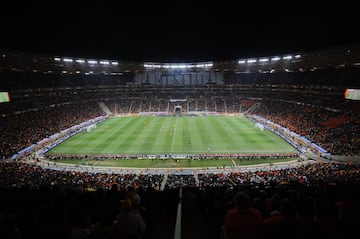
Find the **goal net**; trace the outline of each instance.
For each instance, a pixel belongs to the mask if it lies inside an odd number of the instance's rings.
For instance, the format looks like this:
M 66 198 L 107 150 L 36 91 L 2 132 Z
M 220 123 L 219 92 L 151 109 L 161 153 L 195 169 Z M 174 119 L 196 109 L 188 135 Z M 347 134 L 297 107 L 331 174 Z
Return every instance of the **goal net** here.
M 264 129 L 264 125 L 260 124 L 261 123 L 257 123 L 256 122 L 255 127 L 261 130 L 262 132 Z
M 86 127 L 86 131 L 89 132 L 93 129 L 96 128 L 96 124 L 92 124 L 94 125 L 90 125 Z

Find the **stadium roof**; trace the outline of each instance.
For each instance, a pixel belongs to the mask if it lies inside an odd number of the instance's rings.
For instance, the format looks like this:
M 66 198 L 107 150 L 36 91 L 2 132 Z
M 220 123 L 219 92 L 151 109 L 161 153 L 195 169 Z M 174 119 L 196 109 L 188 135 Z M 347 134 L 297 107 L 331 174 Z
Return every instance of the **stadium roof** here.
M 271 11 L 267 12 L 231 6 L 212 8 L 203 6 L 199 7 L 188 8 L 167 5 L 162 7 L 119 7 L 119 5 L 100 3 L 75 8 L 65 4 L 53 7 L 57 10 L 49 10 L 32 6 L 12 11 L 5 11 L 0 20 L 6 23 L 2 31 L 0 43 L 0 49 L 18 50 L 26 52 L 78 58 L 119 60 L 145 62 L 197 62 L 227 60 L 288 54 L 360 42 L 357 30 L 355 15 L 347 14 L 337 17 L 332 14 L 320 15 L 314 11 L 301 11 L 306 8 L 295 11 Z

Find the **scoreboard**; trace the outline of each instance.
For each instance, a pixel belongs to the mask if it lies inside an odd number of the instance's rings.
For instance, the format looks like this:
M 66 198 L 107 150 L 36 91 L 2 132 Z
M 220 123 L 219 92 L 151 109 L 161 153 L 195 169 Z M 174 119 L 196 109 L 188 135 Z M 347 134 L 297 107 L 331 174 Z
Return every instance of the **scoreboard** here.
M 346 100 L 347 99 L 356 100 L 360 100 L 360 89 L 346 89 L 344 95 Z
M 10 100 L 9 93 L 7 92 L 0 92 L 0 103 L 7 102 L 11 101 Z

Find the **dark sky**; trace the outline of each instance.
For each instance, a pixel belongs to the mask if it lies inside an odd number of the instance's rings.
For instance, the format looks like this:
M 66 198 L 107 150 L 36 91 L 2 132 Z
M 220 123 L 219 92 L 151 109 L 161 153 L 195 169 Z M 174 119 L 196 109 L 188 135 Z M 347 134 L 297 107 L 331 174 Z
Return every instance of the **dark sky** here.
M 0 48 L 19 50 L 35 53 L 75 57 L 140 61 L 185 62 L 234 59 L 281 54 L 292 53 L 358 42 L 359 38 L 357 32 L 359 21 L 355 15 L 342 12 L 328 12 L 326 6 L 314 10 L 304 6 L 290 6 L 285 10 L 276 10 L 261 8 L 242 6 L 240 4 L 223 7 L 212 4 L 211 6 L 194 6 L 177 4 L 146 7 L 139 2 L 139 6 L 122 6 L 118 4 L 109 4 L 101 3 L 78 6 L 72 6 L 65 3 L 40 7 L 31 5 L 24 7 L 5 10 L 1 15 L 2 25 Z

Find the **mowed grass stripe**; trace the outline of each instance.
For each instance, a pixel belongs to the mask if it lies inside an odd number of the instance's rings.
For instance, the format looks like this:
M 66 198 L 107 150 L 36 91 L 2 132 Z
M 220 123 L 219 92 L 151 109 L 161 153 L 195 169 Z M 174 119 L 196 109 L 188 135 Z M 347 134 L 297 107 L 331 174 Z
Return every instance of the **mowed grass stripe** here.
M 255 127 L 255 123 L 245 118 L 240 118 L 240 119 L 245 127 L 245 129 L 243 128 L 242 132 L 246 132 L 246 137 L 243 138 L 247 140 L 245 148 L 247 148 L 247 152 L 267 152 L 271 153 L 280 152 L 295 152 L 297 151 L 285 141 L 278 136 L 274 134 L 268 130 L 261 131 L 259 128 Z
M 250 144 L 246 147 L 248 148 L 248 152 L 267 152 L 271 153 L 278 152 L 295 152 L 295 150 L 291 148 L 291 146 L 278 136 L 267 130 L 261 131 L 259 128 L 255 127 L 255 123 L 251 121 L 246 119 L 241 119 L 246 121 L 244 123 L 249 131 L 252 131 L 246 138 L 249 143 Z M 286 144 L 286 149 L 288 149 L 284 151 L 284 148 L 280 145 L 284 143 Z
M 249 138 L 251 134 L 249 132 L 253 130 L 249 130 L 248 125 L 246 125 L 247 121 L 244 121 L 243 118 L 233 117 L 229 118 L 225 118 L 224 121 L 225 125 L 228 125 L 233 131 L 235 135 L 237 144 L 236 145 L 237 150 L 241 152 L 247 152 L 247 149 L 251 148 L 252 143 L 248 141 L 248 137 Z
M 174 130 L 173 143 L 172 147 L 171 152 L 174 153 L 180 154 L 184 152 L 183 149 L 183 132 L 184 130 L 183 125 L 183 121 L 184 117 L 176 117 L 175 122 Z
M 211 124 L 213 125 L 215 130 L 211 132 L 213 132 L 213 133 L 218 135 L 219 136 L 214 136 L 218 139 L 216 142 L 217 146 L 219 144 L 223 146 L 221 147 L 225 149 L 228 151 L 232 151 L 238 147 L 237 143 L 236 142 L 237 135 L 232 132 L 229 132 L 229 127 L 225 124 L 224 123 L 224 119 L 220 119 L 216 117 L 214 117 L 210 119 Z
M 147 121 L 149 121 L 148 117 L 137 117 L 141 119 L 140 120 L 133 123 L 130 128 L 129 128 L 124 132 L 121 142 L 120 140 L 117 149 L 118 151 L 127 153 L 132 154 L 136 153 L 134 154 L 141 153 L 138 147 L 134 148 L 134 144 L 139 143 L 139 139 L 142 135 L 144 137 Z
M 115 118 L 109 119 L 110 123 L 101 125 L 97 127 L 98 131 L 102 133 L 102 134 L 97 135 L 97 140 L 91 144 L 88 144 L 88 148 L 85 148 L 86 153 L 112 154 L 117 153 L 117 149 L 122 142 L 124 135 L 131 134 L 131 127 L 137 122 L 142 120 L 131 117 L 124 117 L 122 118 Z
M 124 135 L 124 141 L 121 142 L 118 146 L 119 150 L 123 150 L 127 153 L 142 153 L 140 149 L 142 149 L 140 146 L 144 144 L 146 142 L 145 140 L 149 133 L 148 131 L 151 118 L 145 117 L 140 117 L 141 121 L 136 124 L 133 124 L 131 130 L 132 128 L 132 132 L 129 134 Z
M 109 131 L 104 134 L 105 138 L 104 143 L 106 144 L 105 147 L 99 149 L 101 153 L 105 153 L 103 154 L 110 153 L 115 153 L 124 149 L 121 148 L 125 145 L 126 136 L 127 137 L 133 133 L 135 128 L 142 123 L 143 120 L 141 118 L 127 117 L 123 117 L 121 118 L 117 118 L 109 128 L 107 128 L 108 130 Z
M 280 148 L 278 149 L 284 152 L 293 152 L 297 151 L 291 146 L 292 147 L 288 147 L 291 145 L 288 143 L 283 139 L 279 136 L 273 133 L 268 130 L 266 130 L 265 133 L 269 138 L 273 140 L 273 142 Z
M 202 141 L 203 141 L 201 131 L 203 130 L 197 126 L 199 125 L 195 123 L 197 119 L 194 117 L 188 117 L 186 118 L 187 122 L 186 124 L 187 128 L 187 132 L 189 133 L 189 141 L 188 143 L 190 152 L 195 153 L 204 152 L 204 147 Z M 189 144 L 190 141 L 190 146 Z
M 119 120 L 115 118 L 109 120 L 109 124 L 107 124 L 101 125 L 100 129 L 104 129 L 101 131 L 104 135 L 98 135 L 97 134 L 98 138 L 94 143 L 98 143 L 99 144 L 94 147 L 99 151 L 97 152 L 106 153 L 112 153 L 114 148 L 117 143 L 118 145 L 119 135 L 123 134 L 122 133 L 122 132 L 126 132 L 129 127 L 134 123 L 134 119 L 129 117 L 127 117 L 120 120 Z
M 182 141 L 182 152 L 188 152 L 190 153 L 192 149 L 191 148 L 191 143 L 189 129 L 189 119 L 191 118 L 186 117 L 182 117 L 182 136 L 183 134 Z
M 174 118 L 172 117 L 166 117 L 164 120 L 163 130 L 162 130 L 161 134 L 163 135 L 161 144 L 158 145 L 161 146 L 159 150 L 161 152 L 168 152 L 169 154 L 171 147 L 173 138 L 174 124 L 173 126 Z
M 207 137 L 209 142 L 210 142 L 207 148 L 210 148 L 210 153 L 212 149 L 214 151 L 215 151 L 222 148 L 225 149 L 226 145 L 224 141 L 223 141 L 216 128 L 217 128 L 213 121 L 214 118 L 213 117 L 209 117 L 207 120 L 203 121 L 205 132 L 204 130 L 205 137 Z
M 134 141 L 130 148 L 129 146 L 129 151 L 135 151 L 147 153 L 149 152 L 153 152 L 153 150 L 156 138 L 159 133 L 159 130 L 161 126 L 161 120 L 157 117 L 150 117 L 152 118 L 147 118 L 147 119 L 144 124 L 144 129 L 143 133 L 141 133 L 139 141 Z
M 107 120 L 102 122 L 103 123 L 98 124 L 99 128 L 95 128 L 93 129 L 89 132 L 84 131 L 74 136 L 62 143 L 62 147 L 58 147 L 54 149 L 54 152 L 58 153 L 62 153 L 62 149 L 64 148 L 67 150 L 63 153 L 74 153 L 72 154 L 81 153 L 87 150 L 87 153 L 90 153 L 88 149 L 92 149 L 95 148 L 94 151 L 96 152 L 100 152 L 96 150 L 98 147 L 103 146 L 98 144 L 101 144 L 104 138 L 104 131 L 106 130 L 106 126 L 103 125 L 106 125 L 111 124 L 111 119 Z M 113 128 L 111 125 L 109 128 Z
M 57 147 L 51 151 L 57 153 L 70 153 L 74 154 L 81 153 L 101 153 L 100 148 L 105 147 L 106 143 L 103 142 L 105 137 L 106 131 L 109 131 L 108 128 L 113 131 L 114 127 L 113 125 L 114 119 L 109 119 L 98 124 L 98 127 L 89 132 L 84 131 L 72 137 L 61 144 L 61 147 Z
M 212 150 L 216 150 L 213 140 L 211 137 L 211 133 L 209 131 L 213 130 L 213 126 L 212 126 L 207 123 L 204 123 L 209 119 L 202 117 L 200 117 L 197 121 L 196 119 L 196 123 L 198 127 L 201 140 L 202 144 L 201 151 L 205 153 L 208 152 L 208 153 Z
M 256 127 L 255 128 L 255 123 L 245 118 L 241 118 L 244 127 L 240 128 L 243 130 L 240 132 L 246 136 L 242 138 L 246 139 L 245 140 L 242 151 L 243 150 L 248 153 L 265 152 L 281 152 L 281 151 L 278 146 L 277 143 L 270 139 L 268 137 L 266 130 L 262 131 Z
M 267 130 L 261 132 L 249 119 L 238 117 L 189 117 L 183 116 L 178 118 L 174 117 L 152 117 L 121 117 L 108 119 L 100 124 L 90 132 L 83 132 L 67 140 L 49 152 L 52 153 L 68 153 L 73 154 L 77 153 L 112 154 L 157 154 L 178 153 L 176 154 L 191 153 L 208 153 L 208 147 L 210 147 L 210 153 L 236 153 L 293 152 L 297 152 L 294 148 L 278 136 Z
M 173 133 L 171 142 L 170 153 L 173 153 L 174 148 L 174 144 L 176 148 L 176 146 L 177 142 L 176 144 L 176 135 L 177 129 L 179 126 L 177 124 L 178 120 L 178 116 L 177 118 L 176 116 L 175 121 L 173 125 Z
M 159 117 L 157 124 L 158 130 L 158 131 L 155 136 L 154 140 L 154 144 L 152 146 L 151 152 L 149 153 L 162 153 L 164 152 L 164 148 L 167 148 L 166 143 L 169 143 L 168 128 L 168 123 L 170 122 L 170 118 L 166 117 L 167 118 Z

